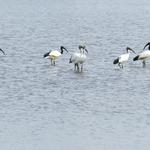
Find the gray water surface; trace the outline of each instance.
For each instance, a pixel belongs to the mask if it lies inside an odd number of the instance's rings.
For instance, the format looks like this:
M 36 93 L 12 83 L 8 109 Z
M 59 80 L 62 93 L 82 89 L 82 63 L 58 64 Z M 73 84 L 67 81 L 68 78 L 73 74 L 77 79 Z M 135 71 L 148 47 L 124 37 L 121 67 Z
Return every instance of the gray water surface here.
M 142 150 L 150 150 L 150 62 L 147 62 L 147 68 L 142 68 L 141 62 L 133 62 L 132 59 L 135 55 L 131 54 L 130 60 L 125 64 L 124 69 L 120 69 L 112 64 L 113 60 L 119 55 L 125 52 L 127 46 L 133 48 L 138 54 L 150 39 L 150 7 L 150 0 L 136 0 L 132 1 L 128 0 L 86 0 L 88 1 L 80 0 L 37 0 L 11 0 L 1 1 L 0 10 L 0 47 L 5 50 L 7 56 L 0 55 L 0 86 L 0 149 L 5 150 Z M 73 71 L 73 64 L 69 64 L 69 58 L 72 52 L 77 51 L 78 44 L 85 44 L 89 52 L 87 61 L 84 66 L 84 70 L 81 74 Z M 68 49 L 69 53 L 64 53 L 56 63 L 56 67 L 50 66 L 49 60 L 43 59 L 43 54 L 47 52 L 51 49 L 57 49 L 62 45 Z

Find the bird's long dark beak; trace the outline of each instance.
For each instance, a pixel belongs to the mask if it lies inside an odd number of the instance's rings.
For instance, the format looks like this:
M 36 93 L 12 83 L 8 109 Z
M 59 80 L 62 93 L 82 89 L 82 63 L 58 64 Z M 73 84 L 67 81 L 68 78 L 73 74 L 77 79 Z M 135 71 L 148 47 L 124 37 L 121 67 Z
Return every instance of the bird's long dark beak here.
M 148 46 L 150 46 L 150 42 L 149 42 L 144 46 L 143 50 Z
M 5 53 L 1 48 L 0 50 L 5 56 Z
M 68 54 L 68 50 L 67 49 L 63 47 L 63 48 Z
M 83 49 L 87 52 L 85 53 L 88 53 L 88 50 L 87 49 Z
M 130 49 L 135 55 L 136 53 L 133 49 Z

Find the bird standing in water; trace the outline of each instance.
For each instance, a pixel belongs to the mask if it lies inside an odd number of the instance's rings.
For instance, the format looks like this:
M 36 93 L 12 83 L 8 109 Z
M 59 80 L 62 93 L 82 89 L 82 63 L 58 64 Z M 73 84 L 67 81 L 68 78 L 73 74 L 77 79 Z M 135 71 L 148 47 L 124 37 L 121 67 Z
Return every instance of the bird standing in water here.
M 60 49 L 60 53 L 58 50 L 54 50 L 47 52 L 49 53 L 44 54 L 44 58 L 47 58 L 51 60 L 51 65 L 54 65 L 55 67 L 55 60 L 59 58 L 58 57 L 62 55 L 64 51 L 64 49 L 67 53 L 68 51 L 65 47 L 61 46 Z
M 130 51 L 134 53 L 136 52 L 129 47 L 127 47 L 126 50 L 127 53 L 121 55 L 113 61 L 113 64 L 119 64 L 117 65 L 121 68 L 123 68 L 123 63 L 127 61 L 128 61 L 130 55 Z
M 79 48 L 80 52 L 77 52 L 73 53 L 73 54 L 70 59 L 69 62 L 70 63 L 74 63 L 74 70 L 77 70 L 79 73 L 80 69 L 80 64 L 81 66 L 81 73 L 83 70 L 83 64 L 86 60 L 87 56 L 86 57 L 86 53 L 88 53 L 88 52 L 85 46 L 83 45 L 79 45 Z
M 140 54 L 133 58 L 133 61 L 142 60 L 143 67 L 147 66 L 146 65 L 146 64 L 145 60 L 149 58 L 150 58 L 150 42 L 149 42 L 144 46 L 143 50 L 144 50 L 146 51 L 141 52 Z M 148 45 L 148 50 L 146 50 L 145 49 Z

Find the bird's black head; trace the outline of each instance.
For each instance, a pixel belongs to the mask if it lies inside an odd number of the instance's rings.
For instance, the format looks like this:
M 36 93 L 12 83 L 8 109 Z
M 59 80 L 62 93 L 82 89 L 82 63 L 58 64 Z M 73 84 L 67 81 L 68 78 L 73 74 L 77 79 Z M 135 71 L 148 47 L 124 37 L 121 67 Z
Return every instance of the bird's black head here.
M 67 53 L 69 51 L 63 46 L 60 47 L 61 53 L 62 55 L 63 53 L 64 49 Z
M 79 45 L 79 50 L 82 52 L 87 51 L 85 52 L 88 53 L 88 50 L 87 50 L 85 45 Z M 83 50 L 84 51 L 82 51 L 82 50 Z
M 144 46 L 143 51 L 148 45 L 148 50 L 150 50 L 150 42 L 149 42 Z
M 79 45 L 79 49 L 82 50 L 80 49 L 85 49 L 85 45 Z

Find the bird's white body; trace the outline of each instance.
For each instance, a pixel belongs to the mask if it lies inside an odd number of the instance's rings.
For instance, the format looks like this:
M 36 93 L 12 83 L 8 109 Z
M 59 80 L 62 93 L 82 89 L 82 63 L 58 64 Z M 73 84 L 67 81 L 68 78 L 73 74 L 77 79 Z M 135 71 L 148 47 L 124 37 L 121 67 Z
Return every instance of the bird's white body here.
M 71 61 L 76 64 L 79 63 L 77 64 L 81 64 L 85 62 L 86 60 L 86 55 L 83 53 L 79 53 L 78 52 L 74 53 L 71 57 Z
M 143 51 L 143 52 L 139 54 L 138 60 L 144 60 L 148 58 L 150 58 L 150 50 L 145 50 L 147 51 Z
M 119 56 L 119 63 L 124 63 L 122 62 L 128 61 L 130 54 L 131 53 L 125 53 L 127 54 L 123 54 Z
M 86 60 L 87 56 L 86 57 L 86 53 L 88 53 L 87 48 L 86 50 L 85 46 L 83 46 L 79 45 L 79 48 L 80 52 L 76 52 L 73 54 L 72 55 L 70 59 L 69 63 L 74 63 L 74 69 L 78 71 L 79 71 L 79 67 L 81 64 L 81 72 L 83 69 L 83 64 Z
M 49 54 L 49 58 L 53 60 L 56 60 L 60 55 L 61 57 L 61 53 L 59 51 L 55 50 L 51 51 Z

